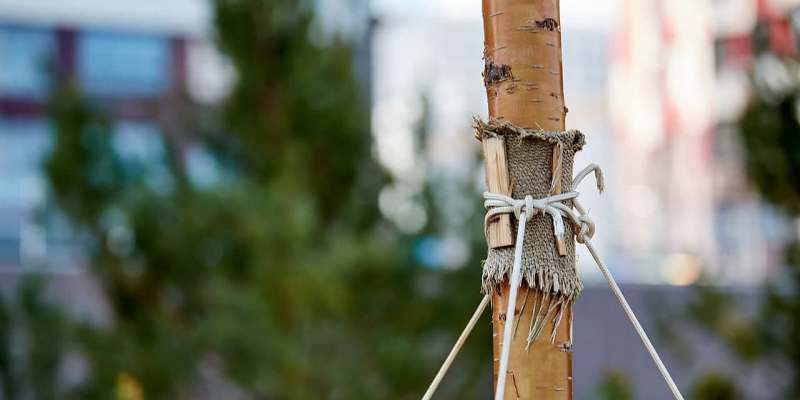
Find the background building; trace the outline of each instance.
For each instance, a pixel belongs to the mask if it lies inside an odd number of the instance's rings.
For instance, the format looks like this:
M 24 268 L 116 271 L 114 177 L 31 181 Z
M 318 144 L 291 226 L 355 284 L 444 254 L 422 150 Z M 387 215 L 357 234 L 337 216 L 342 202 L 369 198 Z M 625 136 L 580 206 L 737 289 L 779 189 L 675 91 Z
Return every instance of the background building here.
M 55 272 L 74 272 L 82 263 L 77 247 L 78 233 L 70 231 L 57 212 L 48 207 L 46 188 L 41 174 L 42 160 L 52 140 L 46 106 L 49 96 L 57 85 L 71 82 L 114 122 L 116 132 L 114 145 L 129 157 L 153 158 L 159 150 L 159 130 L 174 122 L 170 117 L 186 99 L 201 106 L 214 104 L 226 95 L 234 78 L 231 67 L 215 48 L 211 4 L 205 0 L 181 0 L 165 2 L 155 0 L 110 2 L 100 0 L 19 2 L 11 0 L 0 0 L 0 273 L 34 269 Z M 371 57 L 369 8 L 363 0 L 344 7 L 336 1 L 319 1 L 323 29 L 334 30 L 357 42 L 355 63 L 366 101 L 370 98 Z M 186 155 L 201 175 L 210 168 L 202 155 L 187 148 Z
M 156 132 L 155 126 L 163 122 L 167 103 L 186 92 L 189 79 L 190 48 L 207 38 L 208 10 L 201 1 L 158 2 L 154 1 L 109 3 L 100 1 L 71 2 L 50 0 L 42 2 L 0 1 L 0 59 L 3 63 L 0 78 L 0 209 L 0 270 L 43 268 L 53 271 L 66 271 L 79 266 L 80 259 L 75 242 L 79 240 L 76 232 L 71 232 L 55 213 L 48 212 L 47 195 L 41 173 L 42 159 L 51 141 L 51 127 L 47 116 L 46 103 L 56 85 L 72 82 L 115 120 L 117 135 L 114 144 L 133 156 L 137 154 L 145 156 Z M 209 89 L 201 87 L 193 89 L 202 97 Z
M 685 2 L 631 1 L 625 2 L 623 22 L 615 43 L 615 56 L 609 98 L 612 105 L 616 151 L 627 155 L 617 159 L 620 183 L 614 188 L 625 201 L 619 202 L 618 216 L 630 224 L 618 231 L 619 249 L 631 256 L 629 262 L 640 266 L 641 278 L 652 283 L 663 280 L 679 284 L 694 281 L 703 274 L 715 282 L 745 285 L 763 281 L 768 275 L 769 266 L 775 264 L 788 225 L 776 212 L 762 203 L 747 185 L 736 131 L 731 127 L 748 102 L 753 71 L 753 52 L 757 23 L 763 23 L 769 35 L 779 38 L 782 53 L 789 55 L 795 52 L 790 18 L 793 2 L 743 1 Z

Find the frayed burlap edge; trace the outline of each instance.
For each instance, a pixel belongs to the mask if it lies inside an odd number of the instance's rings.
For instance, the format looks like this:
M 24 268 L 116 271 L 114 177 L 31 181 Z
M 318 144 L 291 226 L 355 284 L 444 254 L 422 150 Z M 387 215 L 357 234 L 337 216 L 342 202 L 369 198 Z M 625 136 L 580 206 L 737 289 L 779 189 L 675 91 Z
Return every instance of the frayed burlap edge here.
M 473 117 L 474 136 L 478 141 L 482 141 L 484 137 L 502 136 L 505 137 L 515 137 L 519 139 L 530 139 L 541 140 L 553 144 L 561 143 L 572 147 L 576 152 L 582 149 L 585 144 L 585 137 L 579 130 L 555 131 L 548 131 L 540 129 L 532 129 L 519 127 L 501 118 L 493 118 L 485 122 L 478 117 Z
M 534 265 L 528 264 L 523 266 L 522 277 L 524 282 L 528 287 L 540 290 L 541 292 L 553 293 L 563 297 L 567 302 L 573 302 L 583 289 L 583 284 L 576 274 L 569 276 L 565 276 L 561 271 L 547 270 L 539 270 L 543 265 Z M 513 257 L 510 262 L 506 261 L 491 264 L 483 263 L 481 290 L 483 294 L 492 294 L 497 287 L 504 282 L 509 281 L 512 272 L 513 262 Z

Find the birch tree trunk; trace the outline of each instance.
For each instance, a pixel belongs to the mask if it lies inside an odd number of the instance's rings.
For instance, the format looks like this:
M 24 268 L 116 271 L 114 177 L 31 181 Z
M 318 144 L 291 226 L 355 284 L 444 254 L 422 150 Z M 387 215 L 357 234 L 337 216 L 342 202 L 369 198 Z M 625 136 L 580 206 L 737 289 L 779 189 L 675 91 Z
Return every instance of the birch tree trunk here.
M 555 131 L 564 131 L 566 111 L 563 95 L 561 39 L 559 0 L 483 0 L 483 12 L 485 43 L 485 61 L 484 80 L 487 92 L 489 117 L 501 117 L 518 126 Z M 572 382 L 571 323 L 558 324 L 555 343 L 549 343 L 553 325 L 547 327 L 530 348 L 526 349 L 526 335 L 515 335 L 511 345 L 510 360 L 504 399 L 572 400 Z M 506 281 L 500 289 L 494 292 L 492 303 L 494 381 L 496 385 L 508 301 L 509 285 Z M 516 324 L 526 331 L 531 322 L 532 313 L 519 313 L 525 301 L 532 304 L 540 299 L 543 293 L 523 285 L 517 294 Z M 489 226 L 489 244 L 493 247 L 512 245 L 509 219 L 500 219 Z M 493 167 L 487 167 L 487 183 L 490 188 L 508 190 L 508 182 L 497 182 L 498 177 L 504 176 Z M 484 149 L 487 154 L 496 154 L 498 145 L 484 139 Z M 570 306 L 563 317 L 565 321 L 572 321 L 572 311 Z M 531 168 L 551 168 L 551 165 L 532 165 Z

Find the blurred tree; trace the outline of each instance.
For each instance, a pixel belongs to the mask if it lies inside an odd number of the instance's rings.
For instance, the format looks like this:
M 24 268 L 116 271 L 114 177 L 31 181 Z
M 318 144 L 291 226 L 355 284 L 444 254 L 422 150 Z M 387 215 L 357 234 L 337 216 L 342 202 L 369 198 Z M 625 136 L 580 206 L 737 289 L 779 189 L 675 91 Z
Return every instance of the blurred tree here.
M 633 389 L 630 381 L 626 374 L 620 371 L 612 370 L 606 372 L 603 378 L 599 384 L 595 392 L 594 399 L 607 400 L 630 400 L 634 398 L 633 393 Z
M 699 378 L 696 382 L 692 390 L 691 395 L 691 399 L 714 400 L 736 400 L 741 398 L 735 385 L 731 379 L 725 376 L 714 373 L 710 373 Z
M 747 171 L 756 187 L 767 200 L 780 207 L 793 216 L 800 214 L 800 141 L 798 115 L 798 82 L 792 82 L 792 87 L 770 88 L 762 88 L 763 92 L 748 109 L 740 121 L 741 140 L 744 146 Z M 785 68 L 785 72 L 796 76 L 799 67 L 793 60 L 785 60 L 786 64 L 779 64 L 760 73 L 765 74 L 779 73 L 772 68 Z M 772 57 L 767 54 L 761 57 Z
M 42 296 L 44 280 L 37 276 L 31 276 L 23 279 L 16 291 L 16 302 L 6 297 L 0 298 L 0 382 L 2 386 L 2 398 L 11 400 L 32 398 L 45 400 L 62 398 L 64 391 L 60 381 L 62 362 L 65 361 L 68 330 L 68 320 L 61 310 L 53 305 Z
M 27 333 L 34 341 L 28 355 L 38 363 L 36 384 L 59 382 L 51 373 L 67 351 L 77 354 L 87 365 L 86 375 L 58 397 L 81 399 L 124 399 L 226 398 L 228 392 L 255 399 L 363 398 L 410 399 L 420 395 L 479 298 L 478 270 L 436 271 L 418 267 L 410 256 L 412 238 L 398 233 L 380 217 L 376 203 L 377 193 L 386 178 L 370 157 L 369 126 L 351 66 L 352 55 L 347 42 L 311 40 L 313 15 L 308 2 L 297 0 L 218 0 L 213 3 L 219 46 L 235 66 L 238 80 L 219 117 L 213 110 L 188 111 L 182 123 L 165 125 L 159 150 L 142 160 L 131 158 L 115 141 L 115 122 L 99 115 L 74 87 L 67 84 L 52 97 L 51 114 L 56 133 L 53 149 L 45 164 L 53 199 L 84 240 L 91 276 L 106 298 L 110 315 L 102 325 L 78 319 L 54 320 L 69 327 L 48 327 L 72 334 L 58 347 L 32 332 Z M 440 398 L 480 398 L 489 373 L 488 332 L 483 327 L 462 354 Z M 208 182 L 193 176 L 189 152 L 206 153 L 220 180 Z M 6 358 L 0 357 L 0 370 L 8 399 L 23 398 Z M 0 345 L 6 346 L 12 323 L 0 308 Z M 44 329 L 50 314 L 32 319 L 31 328 Z M 48 386 L 40 386 L 37 398 L 52 398 Z M 219 127 L 198 133 L 198 125 Z
M 800 125 L 798 121 L 800 106 L 800 65 L 797 58 L 774 52 L 766 25 L 759 24 L 754 35 L 757 48 L 753 77 L 754 97 L 738 124 L 747 171 L 751 181 L 764 198 L 785 212 L 790 218 L 797 219 L 800 215 Z M 714 288 L 703 288 L 696 302 L 689 308 L 689 315 L 704 328 L 719 335 L 737 357 L 746 362 L 764 361 L 775 368 L 775 373 L 783 383 L 770 388 L 767 397 L 777 399 L 800 399 L 800 242 L 795 231 L 786 250 L 783 269 L 773 281 L 765 287 L 759 312 L 750 320 L 740 312 L 735 298 Z M 698 381 L 694 392 L 698 399 L 719 399 L 738 398 L 736 384 L 716 374 Z

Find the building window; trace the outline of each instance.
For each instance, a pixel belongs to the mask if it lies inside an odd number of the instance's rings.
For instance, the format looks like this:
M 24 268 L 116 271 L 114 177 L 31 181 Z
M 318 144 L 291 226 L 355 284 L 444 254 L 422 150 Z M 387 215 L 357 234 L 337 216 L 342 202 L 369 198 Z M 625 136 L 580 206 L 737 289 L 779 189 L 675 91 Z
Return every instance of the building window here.
M 0 120 L 0 268 L 41 261 L 44 257 L 44 238 L 35 219 L 36 212 L 44 203 L 44 182 L 40 166 L 43 158 L 50 144 L 49 129 L 45 120 Z
M 73 230 L 63 214 L 57 209 L 47 193 L 47 183 L 43 164 L 52 146 L 53 138 L 50 123 L 42 118 L 27 119 L 0 119 L 0 272 L 23 269 L 30 271 L 71 272 L 83 265 L 83 255 L 80 247 L 81 237 L 77 231 Z
M 77 62 L 78 71 L 83 89 L 91 95 L 118 97 L 153 97 L 161 95 L 169 85 L 171 67 L 169 39 L 162 37 L 99 32 L 84 32 L 79 35 Z
M 168 167 L 168 157 L 164 139 L 154 124 L 121 121 L 115 126 L 112 144 L 114 150 L 121 160 L 128 176 L 137 176 L 150 190 L 160 193 L 168 193 L 174 189 L 174 183 Z
M 50 85 L 51 68 L 55 53 L 55 38 L 53 32 L 45 29 L 4 26 L 0 26 L 0 60 L 2 60 L 2 73 L 0 73 L 0 96 L 23 97 L 44 97 Z

